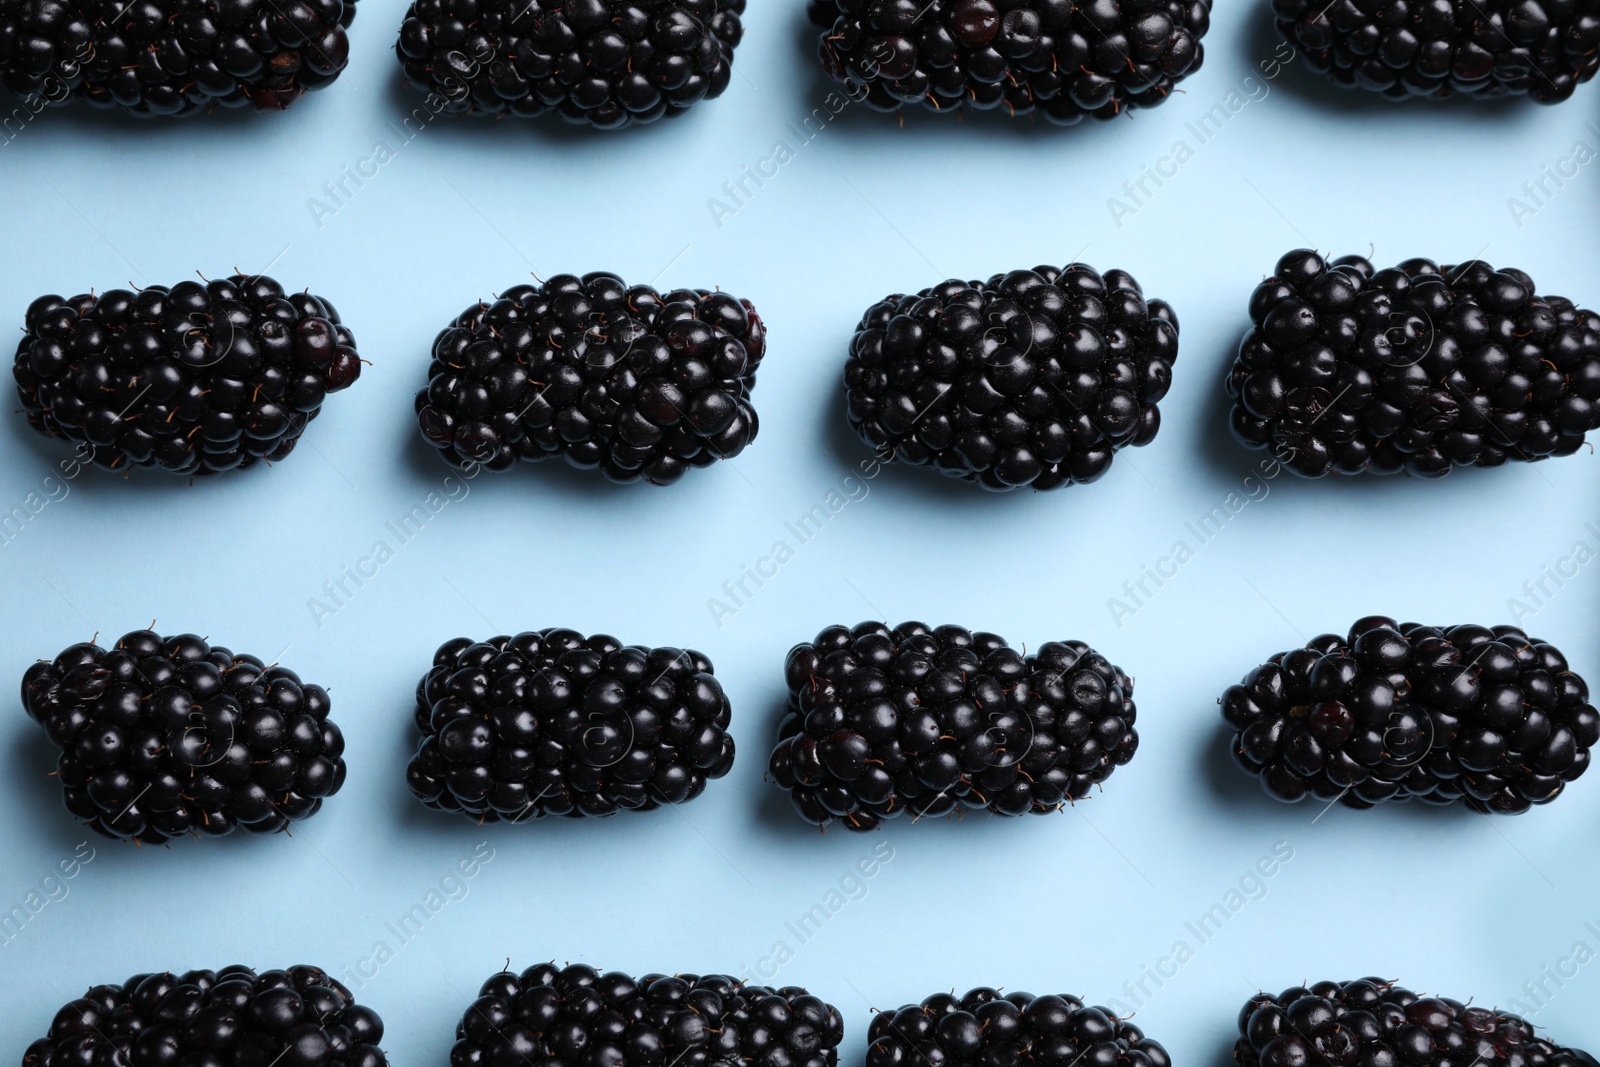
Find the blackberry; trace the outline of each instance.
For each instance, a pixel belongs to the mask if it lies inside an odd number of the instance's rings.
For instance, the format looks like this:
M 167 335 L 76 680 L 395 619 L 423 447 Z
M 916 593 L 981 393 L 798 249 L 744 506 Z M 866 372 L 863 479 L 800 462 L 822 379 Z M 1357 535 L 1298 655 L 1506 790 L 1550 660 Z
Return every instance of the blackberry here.
M 246 966 L 133 976 L 124 983 L 97 985 L 58 1010 L 47 1036 L 30 1044 L 23 1058 L 23 1067 L 90 1067 L 94 1064 L 135 1063 L 143 1067 L 176 1067 L 180 1064 L 227 1064 L 250 1067 L 386 1067 L 386 1056 L 378 1047 L 385 1028 L 376 1012 L 356 1003 L 350 991 L 320 968 L 303 965 L 257 973 Z
M 951 280 L 913 295 L 894 294 L 867 309 L 852 340 L 845 378 L 849 422 L 863 441 L 894 458 L 999 491 L 1025 486 L 1041 490 L 1094 481 L 1107 471 L 1118 448 L 1148 444 L 1160 428 L 1159 400 L 1169 391 L 1178 347 L 1178 322 L 1170 304 L 1145 298 L 1133 276 L 1116 269 L 1103 274 L 1076 262 L 1058 270 L 1047 266 L 990 277 L 987 282 Z
M 958 998 L 950 993 L 936 993 L 919 1003 L 875 1014 L 869 1027 L 866 1067 L 916 1067 L 935 1063 L 947 1067 L 995 1067 L 1001 1063 L 1021 1067 L 1069 1067 L 1081 1063 L 1104 1067 L 1170 1067 L 1170 1056 L 1160 1044 L 1144 1036 L 1140 1028 L 1102 1007 L 1087 1006 L 1074 995 L 1002 994 L 994 988 L 979 987 Z
M 787 790 L 803 818 L 822 827 L 834 822 L 862 832 L 909 811 L 917 818 L 983 808 L 1001 815 L 1045 814 L 1083 797 L 1134 756 L 1138 743 L 1132 679 L 1082 642 L 1048 642 L 1026 657 L 994 634 L 908 622 L 893 628 L 869 621 L 850 628 L 834 625 L 789 652 L 784 669 L 791 698 L 768 766 L 771 779 Z
M 935 111 L 1004 108 L 1015 116 L 1038 112 L 1053 123 L 1072 126 L 1088 115 L 1100 120 L 1163 102 L 1179 81 L 1200 69 L 1205 54 L 1200 40 L 1209 28 L 1211 0 L 1095 0 L 1076 4 L 1068 0 L 810 0 L 811 20 L 822 27 L 819 48 L 823 70 L 855 99 L 875 110 L 890 112 L 918 104 Z
M 1419 97 L 1446 98 L 1459 93 L 1484 98 L 1526 95 L 1543 104 L 1564 101 L 1600 67 L 1600 13 L 1591 5 L 1548 0 L 1427 0 L 1398 7 L 1348 0 L 1273 0 L 1272 6 L 1278 31 L 1303 54 L 1305 64 L 1339 86 L 1379 92 L 1392 99 Z
M 1248 1001 L 1240 1012 L 1234 1058 L 1240 1067 L 1370 1067 L 1454 1067 L 1468 1062 L 1486 1067 L 1596 1067 L 1595 1059 L 1581 1050 L 1564 1048 L 1536 1035 L 1533 1024 L 1516 1015 L 1469 1005 L 1446 997 L 1420 996 L 1385 979 L 1372 977 L 1346 982 L 1327 981 L 1286 989 L 1277 998 L 1262 992 Z
M 141 117 L 190 115 L 220 107 L 276 111 L 289 107 L 304 93 L 332 83 L 348 63 L 349 41 L 345 31 L 355 16 L 356 0 L 10 0 L 0 7 L 0 82 L 15 95 L 53 105 L 80 99 L 100 108 L 119 108 Z
M 758 419 L 749 397 L 766 347 L 766 329 L 752 304 L 720 292 L 680 289 L 663 294 L 648 286 L 629 286 L 614 274 L 592 273 L 584 276 L 558 275 L 539 285 L 522 285 L 506 291 L 493 304 L 478 303 L 466 309 L 434 340 L 428 386 L 417 394 L 415 406 L 422 434 L 454 465 L 504 471 L 521 461 L 537 462 L 559 454 L 573 467 L 595 469 L 616 482 L 674 483 L 688 470 L 738 455 L 758 434 Z
M 186 834 L 222 836 L 238 828 L 260 833 L 276 832 L 315 813 L 345 782 L 344 739 L 328 716 L 331 700 L 322 686 L 304 683 L 293 671 L 211 644 L 192 634 L 164 637 L 144 629 L 126 634 L 109 650 L 92 643 L 73 644 L 50 661 L 38 661 L 26 670 L 20 687 L 24 707 L 62 751 L 56 767 L 68 810 L 104 836 L 157 844 Z
M 624 646 L 612 637 L 555 628 L 475 642 L 463 637 L 442 644 L 417 689 L 415 721 L 423 737 L 406 773 L 412 792 L 431 809 L 463 813 L 482 821 L 520 821 L 552 815 L 609 816 L 620 810 L 646 810 L 699 797 L 709 780 L 726 776 L 734 760 L 729 703 L 707 657 L 693 650 Z
M 683 112 L 701 100 L 721 96 L 730 83 L 734 51 L 742 38 L 746 0 L 413 0 L 399 33 L 398 52 L 406 79 L 415 89 L 436 95 L 444 112 L 538 117 L 552 111 L 568 122 L 609 129 L 649 123 Z
M 80 456 L 107 470 L 155 467 L 182 474 L 205 475 L 282 459 L 292 451 L 308 423 L 319 414 L 326 394 L 349 387 L 361 373 L 353 336 L 328 301 L 307 293 L 288 294 L 270 277 L 236 275 L 226 279 L 74 296 L 43 296 L 29 306 L 13 369 L 19 397 L 31 426 L 44 435 L 78 442 Z
M 1600 315 L 1559 296 L 1537 296 L 1532 278 L 1517 269 L 1495 269 L 1479 260 L 1444 268 L 1420 258 L 1380 271 L 1359 255 L 1328 262 L 1311 250 L 1287 253 L 1249 299 L 1252 322 L 1227 379 L 1233 434 L 1248 448 L 1270 450 L 1297 475 L 1408 473 L 1433 478 L 1465 466 L 1489 467 L 1574 453 L 1600 423 Z
M 1554 799 L 1590 765 L 1590 750 L 1600 739 L 1600 714 L 1588 702 L 1588 688 L 1557 649 L 1512 626 L 1429 627 L 1374 615 L 1355 622 L 1346 638 L 1331 634 L 1316 637 L 1304 648 L 1278 654 L 1225 692 L 1220 701 L 1225 719 L 1236 732 L 1231 743 L 1235 761 L 1277 799 L 1293 803 L 1309 796 L 1358 808 L 1414 797 L 1433 804 L 1461 802 L 1483 813 L 1517 814 Z

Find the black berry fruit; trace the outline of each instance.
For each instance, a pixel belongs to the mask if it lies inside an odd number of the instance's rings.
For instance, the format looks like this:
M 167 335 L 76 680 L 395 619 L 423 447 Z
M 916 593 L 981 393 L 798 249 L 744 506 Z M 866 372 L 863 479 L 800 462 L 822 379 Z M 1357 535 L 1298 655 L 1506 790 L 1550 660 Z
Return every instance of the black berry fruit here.
M 119 108 L 140 116 L 187 116 L 221 107 L 277 111 L 288 107 L 306 92 L 328 86 L 348 64 L 349 41 L 345 31 L 355 16 L 356 0 L 9 0 L 0 6 L 0 82 L 14 94 L 44 104 L 61 104 L 80 99 L 98 107 Z
M 412 792 L 431 809 L 463 813 L 481 821 L 525 821 L 549 815 L 608 816 L 620 810 L 646 810 L 699 797 L 708 781 L 728 774 L 734 759 L 729 703 L 706 656 L 691 650 L 626 646 L 606 635 L 585 637 L 572 630 L 549 629 L 475 642 L 462 637 L 442 644 L 417 689 L 415 721 L 423 737 L 406 773 Z
M 150 466 L 184 474 L 205 475 L 282 459 L 292 451 L 308 423 L 319 414 L 326 394 L 346 388 L 358 378 L 361 366 L 353 336 L 328 301 L 305 292 L 286 294 L 278 282 L 263 276 L 235 276 L 220 280 L 62 297 L 42 296 L 30 305 L 13 367 L 19 397 L 31 425 L 42 434 L 78 442 L 81 453 L 96 465 L 115 471 Z
M 908 622 L 893 628 L 869 621 L 850 628 L 835 626 L 791 650 L 784 665 L 790 700 L 769 765 L 770 778 L 787 790 L 803 818 L 823 827 L 835 822 L 862 832 L 907 812 L 916 818 L 984 808 L 1001 815 L 1045 814 L 1083 797 L 1134 756 L 1138 743 L 1132 679 L 1082 642 L 1048 642 L 1026 657 L 994 634 Z
M 1600 422 L 1600 315 L 1561 297 L 1536 295 L 1533 280 L 1520 270 L 1496 269 L 1481 261 L 1442 267 L 1420 258 L 1381 271 L 1358 255 L 1327 262 L 1318 253 L 1303 249 L 1287 253 L 1251 296 L 1249 311 L 1254 325 L 1241 344 L 1227 382 L 1234 435 L 1250 449 L 1270 449 L 1284 465 L 1301 476 L 1401 472 L 1433 478 L 1463 466 L 1489 467 L 1574 453 Z
M 88 642 L 68 647 L 51 661 L 38 661 L 25 671 L 21 688 L 24 707 L 62 751 L 56 768 L 68 810 L 104 836 L 157 844 L 187 834 L 221 836 L 239 828 L 259 833 L 275 832 L 314 814 L 345 782 L 344 738 L 329 716 L 330 696 L 321 686 L 304 683 L 293 671 L 213 645 L 192 634 L 164 637 L 149 631 L 127 633 L 109 650 Z
M 1310 797 L 1358 808 L 1414 797 L 1433 804 L 1462 802 L 1481 812 L 1516 814 L 1552 800 L 1590 765 L 1590 750 L 1600 739 L 1600 714 L 1588 702 L 1588 688 L 1557 649 L 1511 626 L 1432 627 L 1375 616 L 1357 620 L 1346 638 L 1330 634 L 1316 637 L 1304 648 L 1278 654 L 1222 694 L 1222 714 L 1235 731 L 1231 747 L 1238 766 L 1259 778 L 1267 793 L 1288 803 Z
M 1090 1006 L 1071 994 L 1036 996 L 1023 992 L 1004 994 L 993 988 L 979 987 L 958 998 L 951 993 L 936 993 L 919 1003 L 875 1014 L 869 1027 L 866 1067 L 926 1067 L 929 1063 L 951 1067 L 1072 1067 L 1076 1064 L 1103 1067 L 1171 1067 L 1168 1052 L 1133 1023 L 1120 1019 L 1107 1008 Z
M 1150 443 L 1160 427 L 1159 400 L 1167 394 L 1178 349 L 1178 319 L 1165 300 L 1146 300 L 1133 277 L 1120 269 L 1101 274 L 1081 263 L 1060 268 L 1044 267 L 992 276 L 987 282 L 951 280 L 913 295 L 893 294 L 866 310 L 852 341 L 844 377 L 849 421 L 863 441 L 894 458 L 1001 491 L 1026 486 L 1041 490 L 1094 481 L 1107 471 L 1117 449 Z
M 1102 120 L 1165 101 L 1178 81 L 1200 69 L 1204 56 L 1201 40 L 1209 27 L 1211 0 L 1095 0 L 1075 4 L 1065 0 L 810 0 L 810 19 L 822 28 L 819 45 L 822 68 L 854 98 L 881 112 L 919 105 L 934 111 L 1003 108 L 1014 116 L 1038 112 L 1052 122 L 1072 126 L 1088 115 Z
M 23 1054 L 23 1067 L 86 1067 L 93 1064 L 138 1064 L 142 1067 L 172 1067 L 210 1063 L 257 1067 L 385 1067 L 388 1061 L 379 1047 L 385 1029 L 377 1012 L 356 1003 L 350 991 L 321 969 L 304 965 L 259 973 L 242 966 L 185 972 L 137 975 L 120 984 L 97 985 L 58 1010 L 47 1037 L 34 1041 Z
M 743 36 L 744 0 L 414 0 L 400 29 L 398 52 L 408 82 L 416 89 L 435 95 L 445 112 L 538 117 L 552 111 L 568 122 L 609 129 L 653 122 L 682 112 L 702 100 L 720 96 L 729 87 L 734 51 Z
M 559 454 L 573 467 L 599 470 L 612 481 L 671 484 L 689 470 L 739 455 L 758 435 L 758 419 L 749 397 L 767 344 L 764 324 L 749 301 L 707 290 L 676 290 L 663 294 L 648 286 L 629 286 L 614 274 L 594 273 L 583 276 L 559 275 L 539 285 L 522 285 L 504 292 L 495 302 L 471 305 L 435 338 L 427 386 L 417 394 L 415 406 L 422 433 L 454 465 L 504 471 L 521 461 L 537 462 Z

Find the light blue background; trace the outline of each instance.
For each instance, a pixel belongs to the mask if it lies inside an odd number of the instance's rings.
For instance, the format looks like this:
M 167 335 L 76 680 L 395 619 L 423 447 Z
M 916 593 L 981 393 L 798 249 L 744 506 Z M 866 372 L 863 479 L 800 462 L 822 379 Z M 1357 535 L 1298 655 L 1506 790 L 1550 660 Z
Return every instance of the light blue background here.
M 496 857 L 357 993 L 384 1015 L 396 1067 L 441 1066 L 466 999 L 502 961 L 581 960 L 606 969 L 748 971 L 782 941 L 795 953 L 775 980 L 805 984 L 845 1012 L 845 1063 L 859 1063 L 870 1010 L 977 983 L 1111 999 L 1185 938 L 1197 952 L 1137 1013 L 1182 1064 L 1215 1067 L 1227 1058 L 1237 1008 L 1255 988 L 1379 973 L 1425 990 L 1504 1005 L 1600 922 L 1600 778 L 1580 781 L 1556 805 L 1510 821 L 1416 807 L 1362 812 L 1273 805 L 1226 762 L 1215 697 L 1267 655 L 1375 610 L 1436 622 L 1507 620 L 1508 601 L 1600 520 L 1596 456 L 1417 480 L 1245 483 L 1258 461 L 1227 438 L 1220 388 L 1252 287 L 1290 247 L 1502 262 L 1529 270 L 1544 290 L 1600 302 L 1598 168 L 1586 167 L 1519 228 L 1506 200 L 1595 131 L 1600 87 L 1561 106 L 1390 106 L 1325 91 L 1292 64 L 1272 83 L 1245 82 L 1276 49 L 1262 4 L 1221 3 L 1202 70 L 1163 108 L 1081 129 L 848 110 L 804 146 L 789 128 L 825 101 L 799 3 L 756 0 L 727 96 L 659 127 L 600 137 L 541 123 L 435 121 L 407 143 L 396 125 L 421 100 L 399 85 L 391 47 L 404 4 L 363 0 L 348 73 L 286 114 L 145 125 L 75 109 L 44 114 L 1 149 L 0 294 L 13 325 L 35 295 L 260 270 L 334 299 L 371 363 L 355 388 L 332 399 L 290 463 L 209 483 L 83 475 L 0 550 L 9 607 L 0 617 L 0 679 L 97 631 L 108 639 L 151 622 L 283 661 L 329 689 L 350 745 L 348 786 L 294 836 L 184 843 L 168 851 L 93 841 L 97 857 L 0 952 L 0 1055 L 15 1061 L 71 995 L 141 970 L 312 961 L 345 974 L 482 841 Z M 1044 495 L 991 496 L 914 470 L 885 471 L 720 628 L 706 605 L 867 455 L 843 430 L 838 375 L 859 312 L 887 292 L 1076 257 L 1129 270 L 1181 315 L 1181 357 L 1157 442 L 1119 457 L 1102 483 Z M 1142 750 L 1097 797 L 1053 818 L 897 823 L 878 838 L 807 829 L 761 776 L 783 694 L 782 655 L 826 624 L 886 616 L 991 628 L 1017 643 L 1083 637 L 1137 676 Z M 752 450 L 669 491 L 617 486 L 553 465 L 475 481 L 403 547 L 384 527 L 445 485 L 448 470 L 420 444 L 410 411 L 435 332 L 469 302 L 541 274 L 596 269 L 665 285 L 719 286 L 755 301 L 772 333 L 756 396 L 764 431 Z M 740 760 L 698 803 L 648 816 L 489 829 L 423 812 L 405 790 L 413 685 L 443 639 L 556 624 L 706 650 L 732 698 Z M 0 909 L 10 909 L 86 836 L 61 809 L 47 742 L 8 696 L 0 817 Z M 1251 485 L 1257 496 L 1138 612 L 1115 625 L 1106 601 L 1188 535 L 1184 525 Z M 1528 622 L 1600 680 L 1595 571 L 1586 567 Z M 1117 225 L 1106 204 L 1232 91 L 1252 96 L 1146 205 Z M 8 414 L 0 433 L 0 506 L 22 503 L 68 454 Z M 1536 1018 L 1560 1040 L 1600 1046 L 1599 965 L 1583 970 Z M 1295 857 L 1203 947 L 1185 930 L 1282 841 Z M 882 840 L 895 857 L 808 942 L 787 930 Z M 320 628 L 307 602 L 382 538 L 396 555 Z M 795 156 L 721 227 L 706 202 L 783 140 Z M 381 141 L 395 156 L 320 228 L 307 202 Z

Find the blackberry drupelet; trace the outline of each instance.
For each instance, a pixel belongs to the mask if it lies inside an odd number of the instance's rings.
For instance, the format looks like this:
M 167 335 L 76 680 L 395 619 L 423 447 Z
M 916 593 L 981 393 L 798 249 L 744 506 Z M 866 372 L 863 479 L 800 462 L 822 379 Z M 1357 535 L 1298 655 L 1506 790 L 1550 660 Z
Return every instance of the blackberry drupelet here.
M 677 1064 L 693 1067 L 836 1067 L 843 1028 L 839 1010 L 798 987 L 774 988 L 743 983 L 727 975 L 646 975 L 637 979 L 614 971 L 602 974 L 587 966 L 545 963 L 516 974 L 505 970 L 488 978 L 458 1026 L 449 1067 L 495 1067 L 502 1064 L 529 1064 L 539 1067 L 578 1063 L 607 1067 L 629 1064 Z
M 810 19 L 823 28 L 818 46 L 823 70 L 853 98 L 880 112 L 920 105 L 934 111 L 1005 108 L 1014 116 L 1037 112 L 1056 124 L 1074 125 L 1087 115 L 1101 120 L 1164 101 L 1179 81 L 1200 69 L 1204 56 L 1201 40 L 1209 27 L 1211 0 L 1095 0 L 1076 4 L 1068 0 L 810 0 Z
M 205 475 L 282 459 L 292 451 L 308 423 L 319 414 L 326 395 L 350 386 L 361 373 L 353 336 L 329 302 L 306 292 L 288 294 L 270 277 L 236 275 L 225 279 L 71 297 L 44 296 L 30 305 L 12 371 L 28 421 L 39 433 L 78 442 L 80 458 L 109 470 L 155 467 L 182 474 Z
M 30 1044 L 23 1058 L 23 1067 L 92 1067 L 97 1064 L 137 1064 L 141 1067 L 168 1067 L 227 1064 L 244 1067 L 386 1067 L 387 1059 L 378 1046 L 385 1032 L 381 1018 L 370 1008 L 357 1004 L 347 988 L 319 968 L 304 965 L 259 973 L 245 967 L 133 976 L 124 983 L 97 985 L 58 1010 L 47 1036 Z
M 649 123 L 683 112 L 701 100 L 718 97 L 729 87 L 734 51 L 744 35 L 741 20 L 747 0 L 414 0 L 401 27 L 397 51 L 407 80 L 415 89 L 436 95 L 443 111 L 536 117 L 553 111 L 568 122 L 609 129 Z
M 835 626 L 791 650 L 784 665 L 790 700 L 769 765 L 770 778 L 788 791 L 802 818 L 823 827 L 835 822 L 862 832 L 909 811 L 916 818 L 984 808 L 1001 815 L 1045 814 L 1081 798 L 1133 757 L 1138 745 L 1132 679 L 1082 642 L 1049 642 L 1027 657 L 993 634 L 908 622 L 892 628 L 870 621 L 851 628 Z
M 139 116 L 184 116 L 223 107 L 274 111 L 287 108 L 306 92 L 328 86 L 348 64 L 349 41 L 345 31 L 355 16 L 356 0 L 13 0 L 0 6 L 0 81 L 17 96 L 55 105 L 81 99 L 97 107 L 122 109 Z
M 893 294 L 866 310 L 852 341 L 844 378 L 849 422 L 864 442 L 894 458 L 998 491 L 1027 486 L 1041 490 L 1094 481 L 1107 471 L 1117 449 L 1150 443 L 1160 427 L 1159 400 L 1167 394 L 1178 349 L 1178 322 L 1170 304 L 1145 298 L 1133 276 L 1116 269 L 1103 274 L 1076 262 L 1060 269 L 1045 266 L 991 277 L 987 282 L 951 280 L 913 295 Z
M 709 780 L 726 776 L 735 758 L 734 741 L 727 731 L 731 709 L 708 658 L 694 650 L 624 646 L 613 637 L 555 628 L 475 642 L 463 637 L 442 644 L 417 689 L 415 721 L 423 737 L 406 773 L 412 792 L 431 809 L 462 813 L 479 820 L 519 822 L 551 815 L 609 816 L 620 810 L 646 810 L 699 797 Z
M 1572 454 L 1600 422 L 1600 315 L 1559 296 L 1537 296 L 1530 276 L 1518 270 L 1493 268 L 1481 261 L 1445 267 L 1418 258 L 1381 271 L 1358 255 L 1327 262 L 1312 250 L 1288 252 L 1251 296 L 1249 311 L 1254 325 L 1242 342 L 1227 381 L 1233 434 L 1248 448 L 1270 450 L 1297 475 L 1406 473 L 1426 477 L 1443 476 L 1456 467 L 1487 467 Z
M 1354 0 L 1272 0 L 1277 30 L 1305 56 L 1304 63 L 1340 86 L 1378 92 L 1392 99 L 1416 97 L 1448 98 L 1458 93 L 1484 98 L 1526 95 L 1543 104 L 1564 101 L 1600 67 L 1600 12 L 1592 4 L 1550 0 L 1407 0 L 1396 4 Z
M 1374 616 L 1357 620 L 1346 638 L 1330 634 L 1314 638 L 1305 648 L 1278 654 L 1226 691 L 1220 700 L 1224 717 L 1235 732 L 1231 745 L 1235 761 L 1277 799 L 1293 803 L 1309 796 L 1358 808 L 1414 797 L 1433 804 L 1461 802 L 1484 813 L 1517 814 L 1554 799 L 1590 765 L 1590 750 L 1600 739 L 1600 714 L 1588 702 L 1588 688 L 1557 649 L 1511 626 L 1431 627 Z
M 1234 1057 L 1240 1067 L 1459 1067 L 1470 1063 L 1484 1067 L 1596 1067 L 1595 1059 L 1581 1050 L 1561 1047 L 1537 1035 L 1532 1023 L 1516 1015 L 1466 1004 L 1444 997 L 1421 996 L 1384 979 L 1371 977 L 1347 982 L 1326 981 L 1285 990 L 1276 997 L 1263 993 L 1249 1000 L 1240 1011 Z
M 346 775 L 343 734 L 328 717 L 330 700 L 323 687 L 305 683 L 291 670 L 211 644 L 192 634 L 163 637 L 146 630 L 126 634 L 109 650 L 91 643 L 71 645 L 51 661 L 38 661 L 26 670 L 20 687 L 24 707 L 61 750 L 56 770 L 69 811 L 104 836 L 157 844 L 187 834 L 221 836 L 239 828 L 258 833 L 276 832 L 319 811 L 324 799 L 340 790 Z
M 766 329 L 752 304 L 720 292 L 679 289 L 663 294 L 648 286 L 631 286 L 608 272 L 562 276 L 505 291 L 495 302 L 471 305 L 435 338 L 427 386 L 416 395 L 415 408 L 422 433 L 453 465 L 503 471 L 522 461 L 537 462 L 559 454 L 573 467 L 599 470 L 612 481 L 672 484 L 689 470 L 739 455 L 756 437 L 759 423 L 750 396 L 766 346 Z
M 1170 1067 L 1170 1056 L 1160 1044 L 1144 1036 L 1140 1028 L 1116 1016 L 1108 1008 L 1089 1006 L 1071 994 L 1036 996 L 1023 992 L 1003 995 L 994 988 L 978 987 L 958 998 L 950 993 L 936 993 L 919 1003 L 875 1014 L 870 1025 L 866 1067 L 925 1067 L 932 1064 L 948 1067 L 1073 1067 Z

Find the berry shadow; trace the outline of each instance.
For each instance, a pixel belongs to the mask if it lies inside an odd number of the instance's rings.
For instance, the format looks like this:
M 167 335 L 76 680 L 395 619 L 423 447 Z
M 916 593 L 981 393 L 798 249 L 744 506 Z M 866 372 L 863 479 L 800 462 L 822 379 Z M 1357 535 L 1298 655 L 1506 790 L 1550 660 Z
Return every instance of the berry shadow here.
M 204 125 L 206 137 L 221 141 L 230 138 L 242 144 L 257 137 L 260 122 L 289 121 L 286 117 L 315 107 L 320 91 L 305 95 L 289 108 L 277 113 L 258 112 L 252 108 L 216 108 L 209 112 L 183 116 L 137 116 L 115 108 L 98 108 L 80 100 L 62 105 L 48 107 L 30 117 L 24 126 L 4 141 L 5 147 L 16 141 L 25 145 L 30 127 L 48 136 L 58 129 L 71 136 L 93 135 L 100 138 L 137 140 L 141 142 L 192 141 L 195 127 Z M 25 116 L 31 107 L 22 99 L 0 88 L 0 113 L 11 115 L 20 110 Z

